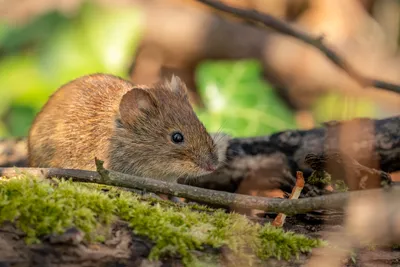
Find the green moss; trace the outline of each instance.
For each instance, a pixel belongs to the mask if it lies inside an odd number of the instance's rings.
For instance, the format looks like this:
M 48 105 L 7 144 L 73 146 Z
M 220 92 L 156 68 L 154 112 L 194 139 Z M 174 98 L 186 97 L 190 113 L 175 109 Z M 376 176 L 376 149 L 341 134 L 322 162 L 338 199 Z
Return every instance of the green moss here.
M 0 180 L 0 223 L 7 221 L 15 222 L 17 227 L 26 233 L 28 243 L 33 243 L 38 242 L 38 237 L 51 233 L 60 233 L 68 227 L 74 225 L 84 231 L 87 235 L 88 241 L 92 240 L 92 231 L 102 224 L 108 224 L 113 220 L 115 207 L 107 195 L 103 194 L 97 190 L 90 190 L 68 182 L 51 183 L 38 180 L 30 177 L 19 179 Z
M 201 250 L 205 247 L 211 247 L 215 248 L 228 247 L 236 257 L 246 261 L 246 266 L 251 265 L 256 260 L 272 257 L 288 259 L 292 256 L 298 255 L 322 244 L 320 240 L 310 239 L 304 236 L 289 232 L 285 232 L 270 225 L 261 226 L 248 220 L 245 216 L 233 213 L 228 214 L 221 210 L 215 210 L 198 205 L 183 205 L 141 196 L 118 188 L 53 180 L 40 180 L 33 177 L 22 176 L 11 179 L 0 178 L 0 225 L 6 221 L 10 221 L 27 234 L 27 243 L 39 242 L 41 236 L 52 233 L 60 233 L 67 228 L 73 226 L 77 227 L 85 233 L 85 239 L 91 242 L 103 242 L 107 237 L 109 225 L 119 219 L 127 221 L 135 234 L 146 236 L 155 243 L 149 258 L 155 260 L 165 256 L 179 256 L 186 265 L 199 265 L 201 261 L 194 256 L 192 250 Z
M 290 259 L 294 254 L 297 258 L 301 252 L 310 252 L 312 248 L 322 246 L 327 244 L 321 240 L 317 239 L 311 239 L 303 235 L 297 234 L 293 232 L 285 232 L 280 228 L 276 228 L 266 225 L 261 230 L 259 234 L 259 238 L 261 241 L 261 250 L 259 254 L 260 258 L 265 259 L 270 257 L 274 257 L 280 259 L 282 258 L 286 260 Z
M 348 188 L 346 184 L 343 180 L 337 180 L 336 182 L 335 180 L 334 186 L 335 190 L 339 192 L 347 192 L 348 190 Z
M 322 170 L 321 171 L 317 170 L 319 171 L 313 171 L 307 181 L 309 184 L 316 185 L 329 185 L 331 182 L 331 178 L 330 174 Z

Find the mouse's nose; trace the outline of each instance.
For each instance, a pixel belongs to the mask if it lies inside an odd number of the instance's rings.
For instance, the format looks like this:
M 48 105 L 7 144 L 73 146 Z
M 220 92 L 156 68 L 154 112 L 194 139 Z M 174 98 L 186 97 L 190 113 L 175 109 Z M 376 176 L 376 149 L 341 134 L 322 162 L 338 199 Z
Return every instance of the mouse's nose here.
M 201 165 L 201 166 L 204 170 L 213 172 L 214 171 L 217 169 L 217 164 L 211 160 L 207 161 L 204 161 Z
M 207 171 L 212 172 L 217 170 L 219 166 L 219 163 L 217 155 L 215 154 L 210 153 L 205 157 L 201 158 L 199 163 L 199 167 Z
M 205 170 L 210 171 L 215 171 L 217 169 L 216 165 L 215 165 L 211 163 L 206 163 L 204 167 Z

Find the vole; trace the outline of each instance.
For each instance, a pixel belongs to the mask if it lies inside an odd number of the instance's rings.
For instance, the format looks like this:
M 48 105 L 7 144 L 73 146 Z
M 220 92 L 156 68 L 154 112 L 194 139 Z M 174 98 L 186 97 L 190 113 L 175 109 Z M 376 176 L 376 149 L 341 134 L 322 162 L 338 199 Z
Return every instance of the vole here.
M 95 170 L 95 157 L 104 161 L 104 167 L 113 170 L 133 175 L 170 181 L 174 181 L 182 177 L 194 177 L 208 174 L 216 170 L 220 161 L 215 142 L 195 113 L 188 99 L 186 86 L 179 77 L 173 75 L 171 80 L 166 80 L 150 85 L 137 85 L 114 75 L 97 73 L 80 77 L 63 85 L 54 93 L 36 116 L 29 132 L 28 141 L 29 163 L 31 167 L 50 167 Z

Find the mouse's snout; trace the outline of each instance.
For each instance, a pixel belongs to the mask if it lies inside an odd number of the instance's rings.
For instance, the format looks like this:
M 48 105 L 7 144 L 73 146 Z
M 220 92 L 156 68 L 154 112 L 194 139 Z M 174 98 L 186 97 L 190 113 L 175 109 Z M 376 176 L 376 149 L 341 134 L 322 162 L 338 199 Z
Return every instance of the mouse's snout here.
M 218 162 L 217 158 L 212 155 L 206 159 L 202 160 L 199 165 L 200 165 L 201 168 L 209 172 L 211 172 L 215 171 L 218 167 Z
M 207 163 L 203 164 L 202 168 L 206 170 L 206 171 L 210 171 L 212 172 L 216 170 L 217 169 L 217 165 L 216 165 L 212 163 Z

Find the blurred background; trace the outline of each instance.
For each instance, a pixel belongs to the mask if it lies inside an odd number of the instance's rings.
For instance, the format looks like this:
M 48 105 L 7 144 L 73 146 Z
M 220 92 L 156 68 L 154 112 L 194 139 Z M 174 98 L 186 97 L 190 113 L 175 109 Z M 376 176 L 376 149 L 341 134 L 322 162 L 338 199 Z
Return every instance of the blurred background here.
M 95 1 L 67 0 L 2 0 L 0 7 L 0 137 L 26 136 L 35 115 L 55 90 L 61 85 L 82 75 L 98 72 L 111 73 L 139 83 L 151 83 L 168 77 L 173 73 L 180 76 L 190 87 L 190 99 L 198 115 L 210 131 L 221 130 L 235 136 L 248 136 L 265 135 L 278 131 L 297 128 L 304 129 L 317 126 L 323 121 L 365 117 L 380 118 L 400 114 L 400 95 L 373 88 L 362 88 L 345 73 L 328 61 L 320 52 L 296 39 L 285 36 L 259 24 L 216 11 L 195 0 L 101 0 Z M 347 60 L 362 74 L 378 79 L 400 84 L 400 59 L 398 55 L 400 16 L 400 5 L 398 0 L 241 0 L 223 0 L 226 4 L 237 7 L 253 9 L 270 14 L 289 23 L 294 27 L 318 36 L 324 34 L 325 42 Z

